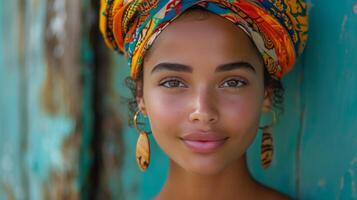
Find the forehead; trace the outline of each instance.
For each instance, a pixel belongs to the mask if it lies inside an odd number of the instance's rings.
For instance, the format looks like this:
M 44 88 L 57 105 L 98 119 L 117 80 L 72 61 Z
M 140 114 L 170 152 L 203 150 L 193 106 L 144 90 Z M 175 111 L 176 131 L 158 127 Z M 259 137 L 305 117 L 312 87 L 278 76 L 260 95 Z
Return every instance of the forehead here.
M 203 60 L 218 64 L 225 63 L 228 61 L 246 61 L 250 62 L 254 65 L 261 62 L 259 53 L 247 34 L 240 28 L 222 17 L 207 11 L 196 10 L 189 13 L 184 13 L 164 29 L 155 40 L 144 60 L 144 64 L 149 63 L 155 64 L 155 62 L 164 61 L 172 61 L 184 63 L 187 62 L 203 61 Z

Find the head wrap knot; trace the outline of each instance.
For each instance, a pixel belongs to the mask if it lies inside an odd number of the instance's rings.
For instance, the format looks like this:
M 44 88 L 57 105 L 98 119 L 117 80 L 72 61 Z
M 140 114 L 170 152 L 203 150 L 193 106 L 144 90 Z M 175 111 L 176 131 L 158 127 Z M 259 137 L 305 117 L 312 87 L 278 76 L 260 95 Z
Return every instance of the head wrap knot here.
M 279 79 L 286 73 L 291 70 L 297 57 L 302 53 L 306 43 L 308 26 L 307 11 L 307 4 L 302 0 L 205 0 L 101 0 L 100 29 L 108 46 L 124 54 L 131 69 L 131 77 L 135 79 L 141 67 L 145 53 L 150 47 L 155 39 L 163 29 L 182 13 L 189 8 L 196 5 L 225 18 L 244 30 L 253 41 L 262 56 L 265 65 L 270 75 L 275 79 Z

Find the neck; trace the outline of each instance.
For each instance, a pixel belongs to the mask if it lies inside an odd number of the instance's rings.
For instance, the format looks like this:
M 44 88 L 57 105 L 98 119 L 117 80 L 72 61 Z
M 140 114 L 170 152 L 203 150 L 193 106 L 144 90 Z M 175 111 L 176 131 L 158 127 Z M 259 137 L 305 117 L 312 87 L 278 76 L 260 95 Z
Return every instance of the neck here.
M 250 175 L 249 171 L 246 164 L 246 158 L 244 154 L 237 162 L 232 164 L 217 174 L 209 175 L 203 175 L 190 173 L 176 164 L 171 159 L 170 164 L 170 171 L 166 182 L 160 193 L 157 197 L 156 200 L 167 199 L 198 199 L 196 200 L 205 199 L 235 199 L 238 197 L 252 197 L 253 194 L 258 185 Z

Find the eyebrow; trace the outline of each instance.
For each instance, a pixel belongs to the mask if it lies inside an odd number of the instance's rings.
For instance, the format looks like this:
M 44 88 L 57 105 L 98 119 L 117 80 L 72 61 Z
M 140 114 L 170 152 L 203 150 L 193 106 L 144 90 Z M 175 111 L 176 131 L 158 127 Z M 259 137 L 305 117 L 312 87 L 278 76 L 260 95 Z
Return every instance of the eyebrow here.
M 151 74 L 154 74 L 152 73 L 157 72 L 165 70 L 181 72 L 188 72 L 192 73 L 192 67 L 186 65 L 175 63 L 167 63 L 163 62 L 165 63 L 160 63 L 158 64 L 152 69 Z
M 255 73 L 256 73 L 256 71 L 255 69 L 250 63 L 246 62 L 231 62 L 233 63 L 228 63 L 220 65 L 216 68 L 215 72 L 222 72 L 238 69 L 246 69 L 250 70 Z
M 180 72 L 187 72 L 191 73 L 193 72 L 193 68 L 187 65 L 175 63 L 170 63 L 164 62 L 158 64 L 152 69 L 151 74 L 152 74 L 155 72 L 163 71 L 164 70 Z M 216 68 L 215 72 L 224 72 L 239 69 L 246 69 L 250 70 L 255 73 L 256 73 L 256 70 L 255 69 L 250 63 L 246 62 L 230 62 L 232 63 L 228 63 L 220 65 Z

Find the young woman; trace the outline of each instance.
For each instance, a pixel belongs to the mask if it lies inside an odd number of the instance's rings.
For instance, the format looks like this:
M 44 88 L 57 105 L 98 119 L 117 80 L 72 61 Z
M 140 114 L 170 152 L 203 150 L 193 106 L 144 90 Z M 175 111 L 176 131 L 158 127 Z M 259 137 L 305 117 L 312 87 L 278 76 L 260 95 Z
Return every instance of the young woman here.
M 307 36 L 306 5 L 299 1 L 281 1 L 273 3 L 269 1 L 179 1 L 175 0 L 153 1 L 106 1 L 102 1 L 101 29 L 108 45 L 125 54 L 131 69 L 131 79 L 134 84 L 133 91 L 135 96 L 134 125 L 136 125 L 139 112 L 148 117 L 153 135 L 156 141 L 170 159 L 170 170 L 165 185 L 155 199 L 289 199 L 282 194 L 260 184 L 251 177 L 247 167 L 245 153 L 255 138 L 259 125 L 261 112 L 272 112 L 272 107 L 281 108 L 283 89 L 280 82 L 281 76 L 291 69 L 297 56 L 302 52 Z M 147 134 L 138 128 L 140 133 L 137 149 L 137 158 L 140 169 L 144 170 L 149 166 L 150 150 Z M 272 151 L 269 145 L 270 137 L 265 126 L 267 145 L 261 145 L 268 149 L 262 157 L 264 167 L 269 166 Z

